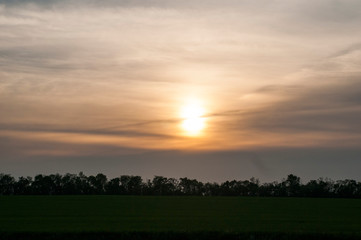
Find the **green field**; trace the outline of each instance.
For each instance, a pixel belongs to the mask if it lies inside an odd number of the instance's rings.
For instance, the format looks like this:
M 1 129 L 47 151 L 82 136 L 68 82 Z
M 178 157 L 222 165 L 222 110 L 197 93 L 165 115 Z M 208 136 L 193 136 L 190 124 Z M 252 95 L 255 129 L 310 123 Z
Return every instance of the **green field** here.
M 361 236 L 361 200 L 349 199 L 322 199 L 300 198 L 263 198 L 251 197 L 247 198 L 231 197 L 174 197 L 112 196 L 0 196 L 0 233 L 5 234 L 24 232 L 36 234 L 40 232 L 55 233 L 104 232 L 110 233 L 125 232 L 193 232 L 257 233 L 317 234 L 325 234 Z

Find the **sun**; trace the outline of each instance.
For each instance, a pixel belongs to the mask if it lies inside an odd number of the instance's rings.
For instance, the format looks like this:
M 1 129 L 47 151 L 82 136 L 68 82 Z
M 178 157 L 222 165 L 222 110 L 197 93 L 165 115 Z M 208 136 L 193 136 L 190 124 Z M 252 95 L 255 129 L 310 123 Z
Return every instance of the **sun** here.
M 182 128 L 186 134 L 186 135 L 191 136 L 198 136 L 205 127 L 205 119 L 204 117 L 205 111 L 204 109 L 198 101 L 194 100 L 191 100 L 193 101 L 189 101 L 186 105 L 184 105 L 181 111 L 181 116 L 183 120 L 182 125 L 181 123 Z

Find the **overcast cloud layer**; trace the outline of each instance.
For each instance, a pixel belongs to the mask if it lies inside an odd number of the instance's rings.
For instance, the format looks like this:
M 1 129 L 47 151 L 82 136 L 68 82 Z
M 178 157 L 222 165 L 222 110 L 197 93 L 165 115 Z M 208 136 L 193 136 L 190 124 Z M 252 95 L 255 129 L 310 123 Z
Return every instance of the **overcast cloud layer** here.
M 114 175 L 125 173 L 147 176 L 158 175 L 190 176 L 213 180 L 236 178 L 239 171 L 239 178 L 253 176 L 272 180 L 291 171 L 307 178 L 319 177 L 356 178 L 355 169 L 361 170 L 361 30 L 361 2 L 357 0 L 303 1 L 299 0 L 189 1 L 126 1 L 60 0 L 44 1 L 31 0 L 0 1 L 0 171 L 23 175 L 44 172 L 102 171 Z M 202 101 L 206 110 L 207 127 L 201 137 L 191 138 L 184 135 L 179 127 L 182 121 L 178 111 L 187 99 L 195 97 Z M 201 170 L 206 161 L 207 169 Z

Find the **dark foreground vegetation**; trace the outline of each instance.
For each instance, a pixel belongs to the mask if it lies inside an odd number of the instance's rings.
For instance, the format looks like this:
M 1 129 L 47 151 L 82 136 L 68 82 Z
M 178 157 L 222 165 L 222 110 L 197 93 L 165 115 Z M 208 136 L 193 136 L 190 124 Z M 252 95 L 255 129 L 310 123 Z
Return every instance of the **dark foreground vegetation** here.
M 359 240 L 360 236 L 355 235 L 323 234 L 319 234 L 315 233 L 311 234 L 296 233 L 264 233 L 260 232 L 244 233 L 216 232 L 207 232 L 202 232 L 121 232 L 117 233 L 101 232 L 66 233 L 35 233 L 31 232 L 15 233 L 0 233 L 0 240 L 65 240 L 63 239 L 70 240 Z
M 315 197 L 338 198 L 361 198 L 361 183 L 350 179 L 334 181 L 321 178 L 302 184 L 300 178 L 291 174 L 280 182 L 265 183 L 261 184 L 258 179 L 252 178 L 250 180 L 238 181 L 234 180 L 221 183 L 203 183 L 195 179 L 183 178 L 178 179 L 156 176 L 151 180 L 144 181 L 140 176 L 134 176 L 124 175 L 109 180 L 105 175 L 100 173 L 95 176 L 87 176 L 82 173 L 77 174 L 68 174 L 62 175 L 58 174 L 44 175 L 40 174 L 33 177 L 19 177 L 17 180 L 9 174 L 0 174 L 0 195 L 175 195 L 179 196 L 183 195 L 188 196 L 253 196 L 276 197 Z
M 86 240 L 107 239 L 218 239 L 361 239 L 361 199 L 294 198 L 208 197 L 180 196 L 104 196 L 0 196 L 0 239 L 37 239 L 82 239 Z

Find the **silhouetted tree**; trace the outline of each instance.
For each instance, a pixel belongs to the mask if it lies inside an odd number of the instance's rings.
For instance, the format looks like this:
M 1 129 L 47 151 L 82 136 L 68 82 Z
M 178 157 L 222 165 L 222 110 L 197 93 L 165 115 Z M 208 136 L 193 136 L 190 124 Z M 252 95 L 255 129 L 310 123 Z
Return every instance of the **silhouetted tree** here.
M 39 174 L 37 175 L 36 175 L 32 184 L 32 193 L 38 195 L 50 195 L 54 194 L 56 188 L 55 184 L 51 178 L 50 176 L 42 175 L 43 174 Z
M 0 174 L 0 195 L 9 195 L 14 194 L 14 190 L 15 180 L 11 175 L 7 174 Z
M 275 182 L 260 184 L 259 180 L 254 178 L 243 181 L 226 181 L 220 184 L 216 183 L 205 183 L 200 182 L 195 179 L 183 178 L 177 179 L 160 176 L 156 176 L 151 180 L 143 181 L 140 176 L 123 175 L 119 177 L 108 180 L 104 174 L 100 173 L 95 176 L 86 176 L 81 172 L 77 175 L 68 173 L 64 175 L 56 174 L 45 175 L 39 174 L 34 177 L 34 181 L 31 177 L 19 177 L 17 181 L 10 174 L 0 174 L 0 195 L 19 195 L 34 194 L 38 195 L 83 194 L 105 194 L 128 195 L 179 195 L 202 196 L 253 196 L 296 197 L 331 197 L 354 198 L 361 198 L 361 183 L 351 179 L 339 180 L 335 182 L 328 179 L 319 178 L 318 180 L 312 180 L 305 184 L 302 184 L 300 178 L 292 174 L 289 175 L 279 183 Z
M 358 191 L 358 185 L 356 181 L 354 180 L 347 179 L 345 180 L 338 180 L 334 186 L 334 194 L 339 197 L 345 198 L 349 198 L 355 196 Z
M 124 192 L 122 190 L 120 178 L 114 178 L 109 181 L 105 187 L 105 190 L 107 194 L 115 195 L 120 194 L 124 194 Z
M 304 187 L 303 185 L 303 196 L 314 197 L 330 197 L 334 196 L 334 184 L 331 180 L 327 179 L 320 178 L 317 180 L 312 180 L 308 182 Z
M 274 196 L 279 196 L 279 184 L 277 182 L 274 182 L 270 183 L 266 183 L 260 186 L 259 187 L 259 196 L 269 197 Z
M 180 192 L 184 194 L 185 195 L 202 195 L 203 193 L 203 183 L 197 181 L 196 179 L 180 178 L 179 186 Z
M 18 195 L 27 195 L 32 193 L 32 185 L 31 187 L 32 182 L 32 178 L 30 177 L 19 177 L 18 182 L 17 180 L 14 184 L 14 193 Z
M 175 179 L 171 178 L 168 178 L 160 176 L 155 176 L 152 182 L 153 194 L 158 195 L 171 195 L 175 193 L 176 191 L 176 185 L 175 187 L 176 182 Z
M 88 179 L 89 182 L 93 193 L 97 194 L 101 194 L 105 193 L 105 188 L 107 181 L 107 177 L 103 174 L 100 173 L 95 176 L 90 176 Z
M 143 182 L 141 177 L 140 176 L 136 176 L 122 175 L 120 178 L 120 192 L 124 193 L 122 194 L 133 195 L 138 195 L 142 194 L 143 186 Z
M 218 183 L 211 183 L 207 182 L 209 183 L 204 184 L 204 195 L 209 196 L 219 196 L 220 194 L 220 187 Z
M 79 194 L 83 191 L 81 191 L 81 187 L 80 180 L 78 180 L 78 176 L 74 174 L 68 174 L 70 173 L 66 174 L 62 177 L 60 175 L 60 180 L 63 194 Z M 59 176 L 55 176 L 56 178 L 57 180 Z
M 284 191 L 283 191 L 285 195 L 291 197 L 300 196 L 301 185 L 300 184 L 300 178 L 292 174 L 291 174 L 287 176 L 287 179 L 283 180 L 283 182 L 281 184 L 284 189 Z

